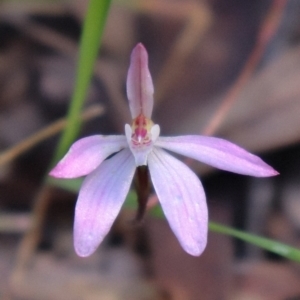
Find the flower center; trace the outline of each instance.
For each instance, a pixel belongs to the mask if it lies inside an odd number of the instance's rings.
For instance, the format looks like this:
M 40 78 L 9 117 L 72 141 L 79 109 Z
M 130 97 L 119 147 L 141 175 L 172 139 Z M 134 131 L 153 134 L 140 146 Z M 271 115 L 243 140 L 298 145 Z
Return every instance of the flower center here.
M 148 155 L 152 149 L 154 141 L 158 138 L 160 131 L 159 125 L 153 123 L 151 119 L 146 118 L 143 114 L 141 114 L 134 119 L 131 126 L 127 124 L 125 126 L 125 133 L 130 148 L 135 158 L 136 164 L 138 166 L 147 165 L 147 159 Z
M 132 143 L 134 146 L 138 146 L 149 145 L 151 142 L 151 129 L 154 124 L 153 124 L 152 120 L 151 120 L 147 118 L 142 114 L 141 114 L 135 119 L 134 119 L 131 127 L 132 131 L 131 138 Z

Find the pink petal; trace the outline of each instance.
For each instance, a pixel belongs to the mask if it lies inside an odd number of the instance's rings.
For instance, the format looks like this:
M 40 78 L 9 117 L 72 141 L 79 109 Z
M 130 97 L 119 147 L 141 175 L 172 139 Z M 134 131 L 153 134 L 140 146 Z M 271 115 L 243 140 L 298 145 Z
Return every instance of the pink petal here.
M 148 67 L 148 55 L 146 50 L 140 42 L 133 50 L 131 56 L 130 66 L 128 71 L 127 80 L 127 95 L 129 103 L 132 119 L 135 119 L 139 114 L 143 113 L 147 118 L 151 119 L 151 116 L 153 108 L 153 96 L 154 90 L 151 76 Z
M 190 254 L 196 256 L 200 255 L 204 251 L 207 242 L 208 222 L 208 216 L 205 193 L 198 177 L 184 164 L 161 149 L 155 148 L 149 155 L 148 164 L 153 184 L 159 200 L 169 224 L 184 250 Z
M 71 147 L 68 152 L 58 164 L 53 168 L 49 174 L 54 177 L 61 178 L 74 178 L 83 176 L 88 174 L 94 170 L 104 160 L 110 155 L 128 146 L 125 136 L 111 136 L 93 135 L 95 136 L 86 137 L 79 140 L 74 143 Z
M 87 176 L 82 185 L 77 202 L 75 211 L 74 234 L 74 244 L 75 250 L 78 255 L 83 257 L 91 255 L 102 241 L 110 229 L 119 212 L 129 190 L 135 170 L 135 165 L 133 157 L 129 149 L 124 149 L 113 157 L 105 161 L 93 172 Z
M 166 149 L 197 160 L 223 170 L 230 171 L 236 173 L 258 177 L 267 177 L 280 174 L 268 165 L 257 156 L 254 155 L 234 144 L 225 140 L 219 138 L 202 136 L 195 136 L 191 135 L 189 136 L 167 137 L 161 137 L 157 140 L 156 145 Z

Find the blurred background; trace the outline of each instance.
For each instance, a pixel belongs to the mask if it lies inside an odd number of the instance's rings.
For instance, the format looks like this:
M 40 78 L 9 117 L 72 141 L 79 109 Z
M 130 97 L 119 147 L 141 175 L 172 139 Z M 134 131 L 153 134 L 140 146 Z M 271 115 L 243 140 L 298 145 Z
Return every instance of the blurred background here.
M 215 300 L 300 300 L 300 270 L 299 265 L 227 236 L 210 232 L 206 252 L 196 259 L 183 252 L 165 220 L 147 215 L 141 226 L 132 226 L 135 211 L 124 209 L 107 238 L 94 255 L 88 258 L 78 258 L 73 250 L 72 233 L 73 214 L 76 194 L 59 188 L 49 188 L 47 199 L 42 205 L 38 199 L 42 181 L 47 171 L 59 137 L 57 128 L 51 124 L 66 114 L 73 90 L 80 33 L 88 2 L 84 0 L 30 1 L 1 1 L 0 6 L 0 299 L 129 300 L 168 299 Z M 149 64 L 155 85 L 154 122 L 160 124 L 162 135 L 203 134 L 223 137 L 259 155 L 279 172 L 280 176 L 273 178 L 257 179 L 214 170 L 195 162 L 186 161 L 201 177 L 207 196 L 211 220 L 274 239 L 300 248 L 300 2 L 296 0 L 254 0 L 250 1 L 230 0 L 117 0 L 112 2 L 103 40 L 86 103 L 91 112 L 84 124 L 80 135 L 123 133 L 125 122 L 131 122 L 126 98 L 125 83 L 131 49 L 141 41 L 149 52 Z M 37 138 L 39 132 L 48 126 L 50 130 Z M 32 230 L 33 221 L 40 225 L 38 230 Z

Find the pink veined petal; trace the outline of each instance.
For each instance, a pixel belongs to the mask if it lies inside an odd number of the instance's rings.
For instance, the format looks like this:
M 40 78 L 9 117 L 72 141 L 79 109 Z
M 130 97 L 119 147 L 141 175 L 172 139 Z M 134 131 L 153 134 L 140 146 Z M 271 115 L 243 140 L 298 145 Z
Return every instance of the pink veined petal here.
M 129 190 L 135 170 L 135 166 L 134 159 L 129 149 L 124 149 L 111 158 L 105 161 L 93 172 L 87 176 L 82 185 L 76 205 L 74 227 L 74 245 L 76 253 L 80 256 L 85 257 L 91 255 L 102 241 L 108 232 L 119 212 Z
M 266 177 L 278 175 L 279 173 L 257 156 L 250 153 L 238 146 L 232 143 L 222 139 L 213 137 L 190 135 L 186 136 L 170 137 L 159 137 L 155 145 L 177 153 L 200 161 L 220 169 L 236 173 L 258 177 Z
M 208 222 L 208 216 L 205 193 L 198 177 L 183 163 L 170 155 L 163 150 L 155 147 L 148 157 L 148 164 L 152 181 L 159 200 L 171 228 L 185 251 L 192 255 L 197 256 L 203 252 L 207 244 Z
M 106 159 L 110 155 L 121 150 L 122 149 L 128 147 L 128 144 L 125 136 L 111 136 L 93 135 L 95 136 L 86 137 L 81 139 L 77 141 L 72 145 L 67 153 L 51 171 L 49 175 L 59 178 L 74 178 L 83 176 L 88 174 L 93 171 L 96 167 L 100 165 L 102 161 Z
M 139 114 L 143 113 L 147 118 L 151 119 L 152 112 L 153 108 L 153 97 L 154 89 L 152 81 L 151 75 L 148 68 L 148 55 L 146 50 L 140 42 L 132 51 L 130 65 L 127 76 L 127 95 L 129 103 L 132 119 L 135 119 Z

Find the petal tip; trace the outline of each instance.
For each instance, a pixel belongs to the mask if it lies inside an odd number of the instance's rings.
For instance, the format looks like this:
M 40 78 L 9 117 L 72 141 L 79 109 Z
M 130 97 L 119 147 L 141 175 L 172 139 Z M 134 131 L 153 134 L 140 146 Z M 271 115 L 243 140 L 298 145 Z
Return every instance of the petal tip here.
M 87 257 L 93 254 L 96 250 L 99 244 L 96 240 L 94 236 L 95 235 L 89 234 L 91 235 L 75 236 L 79 233 L 76 233 L 76 229 L 75 228 L 74 244 L 74 248 L 77 255 L 81 257 Z
M 81 177 L 76 175 L 79 175 L 72 172 L 70 172 L 69 168 L 68 170 L 68 166 L 61 161 L 48 173 L 49 175 L 55 178 L 62 178 L 69 179 L 79 177 Z
M 271 177 L 280 175 L 280 173 L 271 167 L 272 166 L 267 165 L 262 172 L 263 173 L 258 174 L 258 175 L 255 176 L 257 177 Z
M 184 250 L 189 254 L 196 257 L 200 256 L 205 250 L 206 248 L 207 242 L 205 241 L 204 243 L 202 240 L 202 242 L 196 245 L 184 245 Z
M 91 255 L 95 252 L 96 249 L 91 248 L 86 245 L 74 245 L 74 247 L 76 254 L 80 257 L 87 257 Z
M 272 176 L 276 176 L 280 175 L 280 173 L 274 169 L 272 171 Z
M 135 54 L 144 52 L 147 53 L 145 46 L 140 42 L 141 43 L 139 43 L 134 47 L 132 51 L 132 55 Z
M 137 69 L 142 69 L 145 71 L 147 68 L 148 70 L 148 53 L 146 49 L 142 43 L 138 43 L 133 49 L 131 55 L 131 64 L 134 65 L 139 66 L 139 68 Z M 141 72 L 140 71 L 140 70 L 137 71 Z
M 62 177 L 61 174 L 61 170 L 59 166 L 60 165 L 56 165 L 48 174 L 53 177 L 57 178 L 61 178 Z

